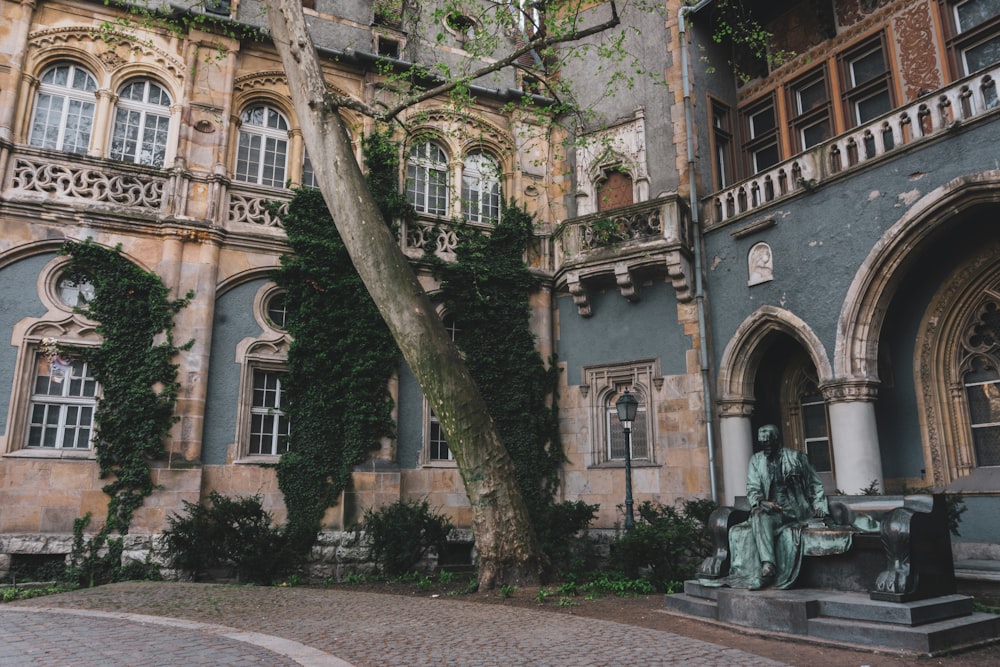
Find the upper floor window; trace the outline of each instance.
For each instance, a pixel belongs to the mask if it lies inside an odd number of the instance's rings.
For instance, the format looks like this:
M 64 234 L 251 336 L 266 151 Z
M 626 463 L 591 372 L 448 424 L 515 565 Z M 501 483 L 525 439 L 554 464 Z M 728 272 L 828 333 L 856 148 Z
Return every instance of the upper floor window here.
M 127 83 L 120 92 L 114 119 L 114 127 L 111 141 L 110 158 L 162 168 L 165 159 L 169 129 L 171 100 L 166 90 L 151 80 L 138 80 Z
M 29 144 L 33 146 L 84 154 L 88 151 L 96 104 L 97 82 L 91 74 L 77 64 L 63 63 L 49 68 L 42 74 L 37 94 L 31 123 Z
M 466 156 L 463 167 L 462 184 L 462 209 L 466 220 L 476 222 L 495 222 L 499 219 L 501 202 L 501 190 L 499 169 L 497 163 L 489 156 L 481 152 L 474 152 Z
M 733 160 L 733 133 L 731 108 L 713 100 L 710 107 L 711 112 L 713 172 L 716 189 L 723 189 L 735 181 L 735 170 Z
M 798 150 L 805 150 L 825 141 L 833 136 L 829 88 L 825 67 L 820 67 L 794 82 L 789 88 L 790 99 L 789 103 L 791 124 L 793 128 L 793 140 Z
M 767 99 L 743 112 L 744 148 L 744 155 L 751 173 L 755 174 L 777 164 L 780 158 L 777 130 L 777 121 L 776 108 L 773 97 L 769 96 Z
M 45 355 L 37 354 L 30 398 L 27 447 L 34 447 L 58 449 L 90 449 L 99 387 L 84 361 L 57 359 L 50 361 Z
M 318 189 L 318 183 L 308 152 L 304 152 L 304 157 L 302 169 L 301 185 L 304 187 L 314 188 Z
M 847 111 L 849 126 L 861 125 L 892 110 L 891 77 L 885 54 L 886 54 L 881 34 L 879 37 L 863 44 L 847 53 L 841 58 L 845 107 Z
M 285 183 L 289 140 L 288 135 L 288 122 L 280 112 L 270 106 L 258 105 L 247 108 L 241 115 L 242 122 L 239 133 L 235 175 L 236 180 L 273 187 L 283 187 Z
M 964 76 L 981 70 L 1000 61 L 1000 0 L 943 0 L 946 26 L 949 32 L 949 45 L 957 76 Z
M 446 154 L 437 144 L 428 141 L 411 147 L 407 168 L 407 195 L 410 202 L 418 212 L 433 215 L 446 215 L 448 210 L 448 167 Z

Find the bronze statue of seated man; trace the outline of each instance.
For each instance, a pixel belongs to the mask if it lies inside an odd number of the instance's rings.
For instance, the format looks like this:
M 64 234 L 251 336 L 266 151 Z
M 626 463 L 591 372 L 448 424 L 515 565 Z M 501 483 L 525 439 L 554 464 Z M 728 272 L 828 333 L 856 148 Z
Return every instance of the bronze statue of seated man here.
M 798 574 L 802 555 L 801 529 L 811 522 L 820 524 L 829 513 L 823 485 L 804 453 L 783 447 L 778 428 L 772 424 L 759 428 L 758 440 L 763 449 L 752 456 L 748 467 L 747 492 L 750 513 L 748 521 L 732 527 L 729 534 L 731 561 L 729 576 L 719 582 L 732 587 L 756 589 L 771 586 L 785 589 L 793 584 Z M 847 549 L 851 545 L 847 542 L 842 548 Z

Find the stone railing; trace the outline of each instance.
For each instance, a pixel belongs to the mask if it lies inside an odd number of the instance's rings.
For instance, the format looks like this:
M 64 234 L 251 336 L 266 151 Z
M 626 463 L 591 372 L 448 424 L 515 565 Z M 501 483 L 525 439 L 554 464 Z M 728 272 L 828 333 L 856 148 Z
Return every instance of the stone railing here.
M 429 252 L 446 261 L 454 261 L 458 238 L 454 223 L 447 220 L 418 219 L 411 221 L 404 221 L 400 223 L 399 239 L 404 253 L 410 258 L 417 259 Z
M 554 237 L 556 283 L 571 293 L 581 315 L 590 316 L 590 307 L 588 283 L 613 278 L 625 298 L 634 301 L 639 299 L 639 273 L 663 273 L 674 285 L 679 300 L 686 301 L 691 298 L 691 283 L 692 231 L 690 219 L 683 201 L 675 193 L 661 198 L 608 211 L 567 220 L 561 224 Z
M 899 150 L 953 129 L 998 107 L 997 81 L 1000 77 L 1000 66 L 995 66 L 938 91 L 924 96 L 909 105 L 899 108 L 867 124 L 819 145 L 733 186 L 712 195 L 704 213 L 706 219 L 718 224 L 755 211 L 784 196 L 814 189 L 825 180 L 864 165 Z
M 9 200 L 61 200 L 71 204 L 79 203 L 105 205 L 112 209 L 123 207 L 142 210 L 152 214 L 158 214 L 165 205 L 164 192 L 170 178 L 162 171 L 119 162 L 20 147 L 10 153 L 6 170 L 7 176 L 3 197 Z
M 286 212 L 291 195 L 289 191 L 261 187 L 241 183 L 231 185 L 228 190 L 227 197 L 226 215 L 227 227 L 232 226 L 250 225 L 259 228 L 282 228 L 280 215 Z M 282 202 L 278 210 L 278 215 L 273 214 L 268 205 L 272 202 Z

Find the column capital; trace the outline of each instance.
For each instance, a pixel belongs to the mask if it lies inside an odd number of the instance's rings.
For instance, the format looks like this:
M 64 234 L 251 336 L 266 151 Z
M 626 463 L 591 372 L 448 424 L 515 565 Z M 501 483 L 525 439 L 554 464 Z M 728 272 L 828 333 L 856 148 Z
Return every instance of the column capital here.
M 717 404 L 720 418 L 729 418 L 733 417 L 748 418 L 752 416 L 755 403 L 753 399 L 735 398 L 726 398 L 717 400 Z
M 824 384 L 819 388 L 824 398 L 828 403 L 847 402 L 873 402 L 877 400 L 879 384 L 878 380 L 853 378 L 835 380 Z

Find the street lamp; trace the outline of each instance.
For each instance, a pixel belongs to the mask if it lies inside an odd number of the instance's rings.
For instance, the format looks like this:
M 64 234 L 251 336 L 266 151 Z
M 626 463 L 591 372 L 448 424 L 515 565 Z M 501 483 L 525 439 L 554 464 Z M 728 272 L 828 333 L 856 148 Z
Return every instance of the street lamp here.
M 634 503 L 632 493 L 631 462 L 631 429 L 636 417 L 639 403 L 636 397 L 626 389 L 623 394 L 616 402 L 616 408 L 618 417 L 622 424 L 625 437 L 625 469 L 626 479 L 625 512 L 625 528 L 628 532 L 633 529 L 635 524 L 633 508 Z

